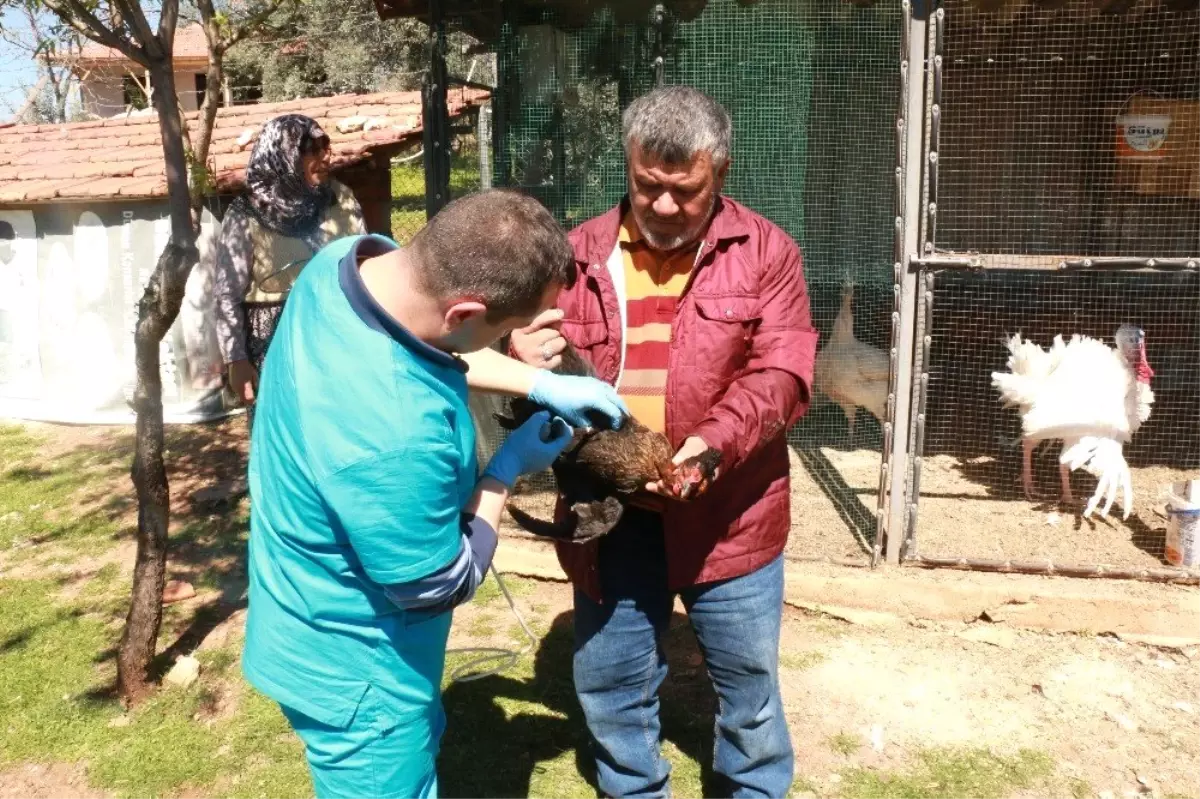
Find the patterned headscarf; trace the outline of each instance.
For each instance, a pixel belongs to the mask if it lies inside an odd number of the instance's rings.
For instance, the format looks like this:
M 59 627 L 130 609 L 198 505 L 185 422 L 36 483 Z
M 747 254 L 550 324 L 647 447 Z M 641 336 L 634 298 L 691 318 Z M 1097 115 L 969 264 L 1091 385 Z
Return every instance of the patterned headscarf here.
M 333 202 L 333 192 L 326 183 L 312 188 L 304 179 L 303 156 L 315 139 L 329 138 L 313 119 L 299 114 L 286 114 L 271 119 L 264 124 L 252 151 L 245 173 L 247 192 L 233 201 L 243 211 L 258 219 L 260 223 L 282 235 L 302 239 L 315 250 L 322 246 L 320 225 L 325 209 Z

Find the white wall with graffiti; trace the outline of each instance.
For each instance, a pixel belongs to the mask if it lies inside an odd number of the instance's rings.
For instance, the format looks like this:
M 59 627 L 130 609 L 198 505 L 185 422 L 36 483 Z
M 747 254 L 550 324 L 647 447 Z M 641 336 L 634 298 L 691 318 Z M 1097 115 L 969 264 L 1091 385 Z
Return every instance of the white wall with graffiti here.
M 140 202 L 0 208 L 0 418 L 95 424 L 128 424 L 135 420 L 130 403 L 134 385 L 134 328 L 139 300 L 170 231 L 164 202 Z M 220 224 L 207 209 L 202 217 L 201 261 L 191 272 L 179 318 L 162 343 L 160 352 L 165 416 L 168 422 L 202 421 L 229 414 L 222 391 L 221 364 L 213 329 L 211 292 L 213 244 Z

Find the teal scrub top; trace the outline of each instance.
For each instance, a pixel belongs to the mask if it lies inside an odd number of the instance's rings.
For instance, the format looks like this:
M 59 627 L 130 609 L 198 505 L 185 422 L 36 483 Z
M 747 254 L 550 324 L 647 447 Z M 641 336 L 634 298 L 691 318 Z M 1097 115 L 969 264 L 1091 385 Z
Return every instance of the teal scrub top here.
M 444 723 L 439 691 L 452 613 L 408 614 L 386 599 L 382 586 L 421 578 L 452 562 L 462 546 L 461 512 L 473 494 L 477 479 L 474 424 L 468 409 L 464 362 L 416 339 L 378 305 L 365 289 L 358 270 L 358 260 L 399 247 L 382 236 L 353 236 L 330 243 L 308 263 L 292 289 L 271 342 L 261 376 L 250 453 L 249 603 L 242 668 L 249 682 L 272 699 L 333 728 L 348 728 L 367 689 L 379 690 L 416 747 L 435 747 Z

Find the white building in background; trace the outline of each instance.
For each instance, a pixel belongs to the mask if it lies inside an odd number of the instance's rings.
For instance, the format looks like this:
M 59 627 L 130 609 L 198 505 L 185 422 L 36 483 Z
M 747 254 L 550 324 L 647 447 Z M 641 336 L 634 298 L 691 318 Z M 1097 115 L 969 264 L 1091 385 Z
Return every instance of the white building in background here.
M 92 118 L 108 118 L 125 115 L 149 107 L 149 94 L 152 89 L 148 72 L 116 50 L 94 43 L 87 43 L 73 65 L 73 71 L 78 81 L 78 97 L 84 116 Z M 177 29 L 174 44 L 174 78 L 178 95 L 184 112 L 197 110 L 208 88 L 206 79 L 208 59 L 206 39 L 200 24 L 190 24 Z M 222 88 L 223 104 L 232 105 L 229 86 Z
M 129 401 L 135 385 L 133 335 L 139 299 L 170 234 L 166 180 L 157 120 L 148 114 L 66 124 L 0 125 L 0 417 L 86 424 L 129 424 L 135 420 Z M 215 343 L 212 292 L 214 243 L 227 202 L 244 187 L 244 171 L 261 124 L 283 112 L 309 114 L 331 135 L 334 175 L 357 196 L 369 231 L 391 236 L 391 158 L 420 141 L 422 128 L 420 92 L 383 92 L 365 95 L 339 95 L 280 103 L 227 106 L 218 110 L 210 159 L 216 191 L 202 215 L 199 262 L 190 273 L 179 316 L 160 348 L 165 419 L 172 424 L 218 418 L 233 410 L 223 384 L 223 363 Z M 452 120 L 474 114 L 488 93 L 457 88 L 447 95 Z

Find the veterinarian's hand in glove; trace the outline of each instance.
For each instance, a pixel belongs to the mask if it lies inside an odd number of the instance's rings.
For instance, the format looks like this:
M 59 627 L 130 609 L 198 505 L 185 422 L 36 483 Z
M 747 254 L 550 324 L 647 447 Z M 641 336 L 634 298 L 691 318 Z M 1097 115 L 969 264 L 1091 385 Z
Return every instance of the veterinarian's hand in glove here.
M 591 377 L 559 375 L 545 370 L 538 372 L 528 399 L 538 404 L 552 409 L 574 427 L 608 427 L 619 429 L 625 416 L 629 415 L 628 409 L 613 387 L 601 380 Z
M 675 470 L 670 480 L 661 480 L 647 484 L 646 490 L 651 493 L 675 499 L 686 500 L 697 497 L 704 493 L 717 476 L 721 456 L 719 451 L 709 447 L 703 439 L 697 436 L 691 436 L 685 441 L 672 460 Z
M 484 472 L 484 477 L 492 477 L 510 489 L 520 475 L 539 472 L 548 468 L 571 441 L 573 434 L 571 427 L 560 418 L 552 418 L 548 411 L 538 411 L 523 424 L 512 432 L 492 457 Z

